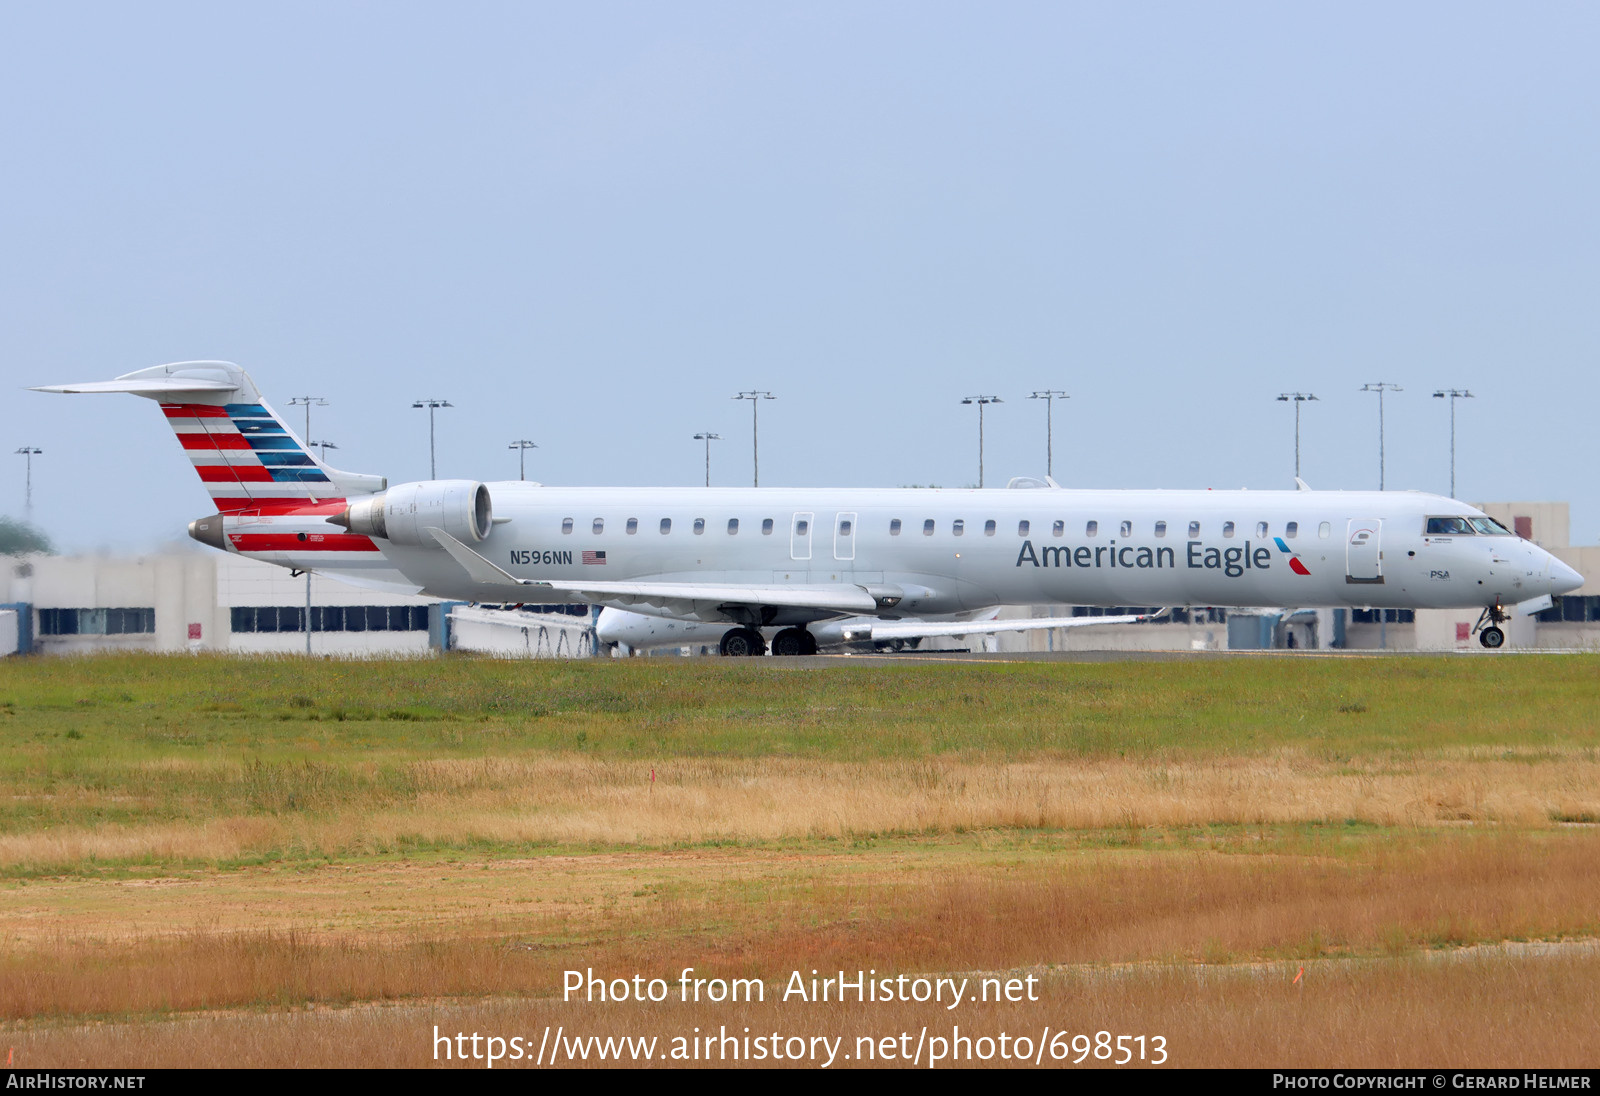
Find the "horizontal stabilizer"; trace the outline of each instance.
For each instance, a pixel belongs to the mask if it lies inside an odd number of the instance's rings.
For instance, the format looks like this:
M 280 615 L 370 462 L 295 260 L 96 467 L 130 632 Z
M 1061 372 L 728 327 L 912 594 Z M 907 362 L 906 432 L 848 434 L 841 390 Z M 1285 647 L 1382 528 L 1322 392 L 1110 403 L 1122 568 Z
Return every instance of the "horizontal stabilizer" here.
M 178 377 L 165 377 L 78 383 L 74 384 L 34 386 L 29 390 L 42 392 L 68 394 L 125 393 L 162 399 L 184 393 L 215 392 L 232 392 L 237 386 L 229 382 Z

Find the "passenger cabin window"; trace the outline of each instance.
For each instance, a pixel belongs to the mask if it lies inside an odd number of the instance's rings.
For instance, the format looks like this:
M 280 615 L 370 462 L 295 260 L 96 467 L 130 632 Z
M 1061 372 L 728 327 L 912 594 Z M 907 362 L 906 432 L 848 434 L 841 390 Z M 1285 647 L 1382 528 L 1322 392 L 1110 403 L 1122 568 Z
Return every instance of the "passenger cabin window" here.
M 1052 526 L 1052 534 L 1055 538 L 1064 536 L 1065 524 L 1064 520 L 1056 520 Z
M 1200 536 L 1201 526 L 1200 522 L 1196 521 L 1191 521 L 1188 526 L 1188 538 L 1197 538 Z
M 839 521 L 839 535 L 846 537 L 850 536 L 852 531 L 852 522 L 848 519 Z
M 665 535 L 670 533 L 672 523 L 670 518 L 662 518 L 660 521 L 660 533 Z
M 926 519 L 923 526 L 923 535 L 928 536 L 933 536 L 935 529 L 935 523 L 933 519 Z
M 1167 530 L 1167 523 L 1164 521 L 1157 521 L 1154 528 L 1155 536 L 1159 538 L 1165 538 Z
M 902 527 L 902 522 L 900 518 L 891 519 L 890 528 L 890 532 L 891 536 L 896 536 L 900 535 Z
M 954 519 L 952 523 L 952 535 L 961 537 L 964 533 L 964 519 Z
M 562 520 L 562 534 L 572 534 L 574 527 L 574 519 L 569 517 Z
M 1331 524 L 1325 521 L 1320 523 L 1318 531 L 1319 538 L 1328 538 L 1331 533 Z
M 984 530 L 985 536 L 994 536 L 997 529 L 997 524 L 995 520 L 991 519 L 985 522 Z
M 1223 534 L 1224 538 L 1232 538 L 1235 534 L 1235 523 L 1232 521 L 1226 521 L 1223 525 Z
M 1132 521 L 1121 521 L 1119 535 L 1124 538 L 1130 537 L 1132 533 Z
M 1426 522 L 1426 535 L 1472 535 L 1475 531 L 1466 518 L 1453 517 L 1429 517 Z
M 763 519 L 761 531 L 763 535 L 772 535 L 774 528 L 774 518 Z
M 1029 535 L 1030 523 L 1028 520 L 1020 520 L 1018 526 L 1018 536 L 1025 537 Z
M 1256 523 L 1256 539 L 1265 539 L 1268 535 L 1268 523 L 1264 521 Z
M 695 535 L 703 535 L 705 531 L 706 523 L 705 519 L 701 518 L 696 518 L 693 523 L 693 531 Z
M 1095 520 L 1091 520 L 1086 523 L 1085 532 L 1085 537 L 1096 537 L 1098 532 L 1098 522 Z
M 802 518 L 795 521 L 795 532 L 797 536 L 802 537 L 807 536 L 809 531 L 809 520 Z
M 735 518 L 729 518 L 727 525 L 727 531 L 728 535 L 737 535 L 739 528 L 739 519 Z
M 601 518 L 595 518 L 592 524 L 592 530 L 593 534 L 598 535 L 603 534 L 604 528 L 604 520 Z
M 630 518 L 626 520 L 625 530 L 628 535 L 633 535 L 637 533 L 638 529 L 638 518 Z
M 1285 527 L 1285 537 L 1288 539 L 1293 539 L 1297 537 L 1298 529 L 1298 523 L 1290 520 Z

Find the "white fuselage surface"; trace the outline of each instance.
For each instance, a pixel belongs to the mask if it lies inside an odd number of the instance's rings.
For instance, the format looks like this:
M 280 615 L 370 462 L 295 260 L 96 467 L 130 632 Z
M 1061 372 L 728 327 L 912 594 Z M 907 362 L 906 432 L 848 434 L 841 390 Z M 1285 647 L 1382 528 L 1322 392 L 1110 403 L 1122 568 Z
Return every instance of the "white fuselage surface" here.
M 1301 605 L 1439 608 L 1511 604 L 1567 588 L 1577 576 L 1539 547 L 1510 535 L 1427 534 L 1429 518 L 1483 516 L 1460 502 L 1417 492 L 1268 491 L 1086 491 L 1050 488 L 969 490 L 883 489 L 554 488 L 509 482 L 487 484 L 498 524 L 473 550 L 520 581 L 580 587 L 601 581 L 805 587 L 850 586 L 898 591 L 895 614 L 945 614 L 1005 604 L 1162 605 Z M 505 600 L 505 588 L 472 583 L 451 556 L 430 547 L 384 549 L 388 561 L 426 593 L 475 600 Z M 799 622 L 841 615 L 834 610 L 778 607 L 761 623 Z M 630 600 L 615 602 L 642 613 L 651 606 Z M 697 619 L 741 619 L 712 610 Z

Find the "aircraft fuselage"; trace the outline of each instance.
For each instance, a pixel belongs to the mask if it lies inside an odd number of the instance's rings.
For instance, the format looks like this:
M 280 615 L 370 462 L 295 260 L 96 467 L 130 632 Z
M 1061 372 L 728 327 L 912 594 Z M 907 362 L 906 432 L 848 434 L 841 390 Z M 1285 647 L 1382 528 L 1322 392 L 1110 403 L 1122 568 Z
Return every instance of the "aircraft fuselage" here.
M 907 615 L 945 614 L 1004 604 L 1162 605 L 1300 605 L 1438 608 L 1509 605 L 1568 588 L 1576 575 L 1537 546 L 1510 535 L 1428 535 L 1428 518 L 1483 515 L 1460 502 L 1419 492 L 842 489 L 558 488 L 508 482 L 487 484 L 497 524 L 472 549 L 519 580 L 578 582 L 598 580 L 775 585 L 849 585 L 900 590 L 895 612 Z M 427 594 L 464 600 L 505 601 L 506 588 L 473 583 L 450 556 L 434 548 L 380 543 L 386 561 Z M 786 607 L 764 623 L 798 623 L 839 614 Z M 273 562 L 316 566 L 285 555 Z

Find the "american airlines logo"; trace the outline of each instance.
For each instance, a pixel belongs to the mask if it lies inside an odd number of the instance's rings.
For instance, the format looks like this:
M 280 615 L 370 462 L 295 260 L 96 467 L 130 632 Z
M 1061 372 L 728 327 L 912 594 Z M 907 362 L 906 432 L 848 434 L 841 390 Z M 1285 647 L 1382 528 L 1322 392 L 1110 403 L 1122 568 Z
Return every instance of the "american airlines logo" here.
M 1278 548 L 1289 557 L 1289 565 L 1292 572 L 1298 575 L 1309 576 L 1311 572 L 1306 568 L 1299 555 L 1290 548 L 1282 537 L 1275 537 L 1274 540 Z

